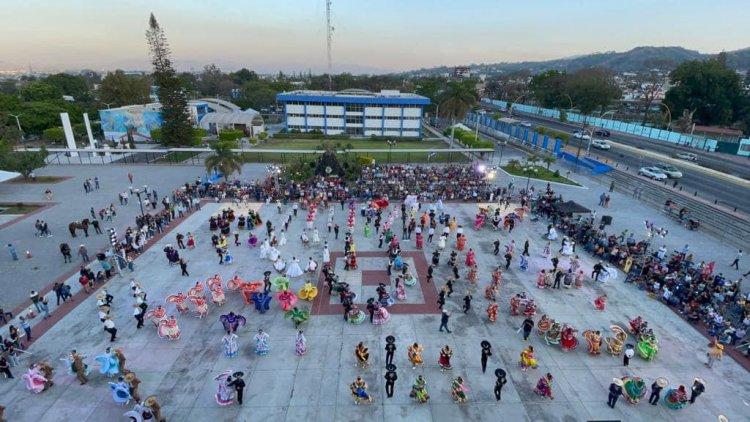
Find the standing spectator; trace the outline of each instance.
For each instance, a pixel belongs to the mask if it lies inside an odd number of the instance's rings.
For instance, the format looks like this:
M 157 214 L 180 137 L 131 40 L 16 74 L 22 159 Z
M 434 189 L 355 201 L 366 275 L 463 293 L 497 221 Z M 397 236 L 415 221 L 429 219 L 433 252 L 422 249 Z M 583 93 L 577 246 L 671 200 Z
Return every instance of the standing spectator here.
M 51 315 L 49 312 L 49 302 L 47 298 L 46 297 L 42 297 L 40 301 L 41 307 L 44 314 L 44 319 L 47 319 L 51 317 Z
M 13 379 L 14 378 L 10 370 L 10 365 L 8 361 L 6 360 L 5 356 L 0 356 L 0 372 L 4 373 L 5 377 L 9 379 Z
M 53 286 L 52 289 L 56 296 L 57 306 L 61 305 L 60 304 L 60 300 L 63 299 L 63 303 L 65 301 L 63 298 L 61 288 L 61 284 L 56 282 Z
M 87 263 L 90 261 L 87 248 L 86 249 L 85 245 L 81 244 L 78 251 L 78 255 L 82 258 L 83 263 Z
M 31 328 L 30 324 L 27 319 L 22 316 L 19 316 L 20 321 L 21 325 L 25 332 L 27 342 L 31 341 L 32 337 L 31 336 Z
M 132 173 L 128 173 L 127 176 L 130 184 L 132 185 L 133 181 L 133 175 Z
M 39 293 L 34 290 L 31 290 L 30 295 L 30 299 L 37 310 L 40 314 L 42 312 Z
M 534 326 L 534 321 L 530 318 L 532 317 L 527 317 L 523 322 L 522 327 L 524 338 L 523 336 L 523 341 L 527 341 L 530 334 Z
M 94 181 L 96 191 L 100 189 L 100 185 L 99 181 L 98 176 L 95 176 Z
M 179 262 L 179 263 L 181 270 L 182 276 L 188 276 L 189 278 L 189 274 L 187 270 L 187 260 L 186 262 L 184 258 L 181 258 Z
M 12 260 L 17 261 L 18 259 L 17 251 L 15 246 L 9 243 L 8 243 L 7 247 Z
M 737 270 L 739 270 L 738 266 L 739 262 L 743 255 L 743 252 L 740 248 L 734 258 L 734 259 L 730 265 L 730 267 L 734 267 Z
M 70 246 L 66 243 L 61 243 L 59 246 L 60 251 L 64 258 L 64 263 L 72 263 L 72 258 Z
M 94 219 L 91 223 L 94 229 L 96 234 L 103 234 L 101 228 L 100 229 L 100 224 L 98 220 Z

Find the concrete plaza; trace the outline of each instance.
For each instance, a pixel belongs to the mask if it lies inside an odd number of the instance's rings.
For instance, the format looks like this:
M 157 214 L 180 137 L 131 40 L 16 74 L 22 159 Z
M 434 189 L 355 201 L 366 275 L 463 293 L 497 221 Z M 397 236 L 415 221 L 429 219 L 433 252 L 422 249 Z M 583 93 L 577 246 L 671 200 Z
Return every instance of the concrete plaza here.
M 454 311 L 449 324 L 452 334 L 438 332 L 440 315 L 396 310 L 385 326 L 345 324 L 340 314 L 316 314 L 303 326 L 309 350 L 302 358 L 294 354 L 295 329 L 274 300 L 268 313 L 260 315 L 237 294 L 226 291 L 228 302 L 220 308 L 209 302 L 209 317 L 199 319 L 191 315 L 177 315 L 182 337 L 174 343 L 158 337 L 151 323 L 136 331 L 128 279 L 134 277 L 148 294 L 151 310 L 168 295 L 181 292 L 217 273 L 226 281 L 236 274 L 246 280 L 261 280 L 263 271 L 272 269 L 271 262 L 259 259 L 259 250 L 243 244 L 248 232 L 242 232 L 243 246 L 230 248 L 236 263 L 221 267 L 210 245 L 209 216 L 230 204 L 206 204 L 201 211 L 188 216 L 136 260 L 136 271 L 106 283 L 115 298 L 112 311 L 119 331 L 115 346 L 123 349 L 129 367 L 142 381 L 140 395 L 157 394 L 169 421 L 246 421 L 270 418 L 293 421 L 374 420 L 454 421 L 459 420 L 568 421 L 605 420 L 667 420 L 714 421 L 720 413 L 735 421 L 747 417 L 750 391 L 746 370 L 728 357 L 710 369 L 704 366 L 707 339 L 661 303 L 619 278 L 604 285 L 588 281 L 581 290 L 538 290 L 535 285 L 537 271 L 550 265 L 542 255 L 546 222 L 522 221 L 512 233 L 472 230 L 476 204 L 446 204 L 468 234 L 467 248 L 476 250 L 480 276 L 471 311 L 464 315 L 460 309 L 466 281 L 457 282 L 447 307 Z M 7 406 L 5 417 L 11 421 L 119 421 L 126 409 L 113 403 L 106 379 L 93 368 L 89 383 L 81 387 L 58 360 L 74 349 L 88 356 L 88 365 L 111 344 L 97 317 L 94 295 L 78 294 L 75 302 L 55 312 L 56 323 L 35 341 L 14 371 L 16 379 L 0 381 L 0 404 Z M 573 325 L 580 333 L 587 329 L 601 330 L 606 336 L 612 323 L 625 328 L 631 318 L 640 315 L 653 326 L 659 338 L 660 352 L 652 363 L 635 356 L 628 367 L 606 353 L 593 358 L 582 344 L 569 354 L 546 344 L 535 333 L 527 344 L 517 332 L 523 318 L 508 316 L 509 297 L 523 290 L 539 304 L 537 315 L 545 314 Z M 81 180 L 97 173 L 105 189 L 99 202 L 116 202 L 116 194 L 126 188 L 128 170 L 160 191 L 160 196 L 203 173 L 190 167 L 95 167 L 48 167 L 39 174 L 69 175 L 75 178 L 53 186 L 58 204 L 39 213 L 49 222 L 68 221 L 68 215 L 86 215 L 93 198 L 83 196 Z M 629 197 L 614 192 L 610 209 L 596 208 L 599 214 L 613 215 L 613 233 L 628 229 L 642 234 L 644 218 L 671 230 L 663 242 L 672 250 L 689 243 L 698 260 L 717 261 L 717 270 L 735 279 L 739 272 L 727 268 L 735 251 L 700 233 L 688 231 Z M 671 388 L 683 384 L 689 388 L 695 376 L 707 380 L 707 391 L 694 404 L 677 411 L 645 402 L 632 407 L 621 399 L 614 411 L 606 406 L 607 388 L 613 377 L 641 376 L 649 386 L 657 376 L 668 378 Z M 29 261 L 9 262 L 7 255 L 1 261 L 5 275 L 2 290 L 14 292 L 20 303 L 31 287 L 39 290 L 64 272 L 56 246 L 60 237 L 77 247 L 63 227 L 54 230 L 56 237 Z M 504 275 L 499 297 L 500 311 L 497 323 L 487 322 L 483 292 L 499 259 L 492 254 L 492 242 L 500 236 L 502 244 L 514 238 L 519 249 L 527 238 L 531 241 L 529 272 L 520 272 L 516 261 Z M 326 211 L 320 211 L 315 223 L 321 235 L 321 244 L 302 246 L 298 238 L 306 223 L 303 210 L 290 225 L 287 245 L 280 248 L 283 259 L 322 259 L 322 240 L 329 242 L 331 252 L 343 251 L 343 232 L 336 241 L 326 230 Z M 219 407 L 214 400 L 216 384 L 212 377 L 227 369 L 245 371 L 247 386 L 244 406 Z M 44 358 L 56 366 L 55 386 L 37 396 L 27 391 L 20 378 L 24 366 Z M 248 325 L 239 330 L 240 355 L 228 360 L 222 352 L 220 315 L 232 311 L 248 317 Z M 162 249 L 179 233 L 193 232 L 198 244 L 195 250 L 180 251 L 188 260 L 191 277 L 182 277 L 178 267 L 169 267 Z M 441 286 L 448 275 L 447 254 L 455 245 L 454 234 L 435 274 L 435 285 L 424 285 L 425 274 L 418 274 L 419 285 L 407 288 L 408 305 L 437 306 L 433 303 L 418 303 Z M 396 336 L 398 377 L 393 398 L 384 398 L 385 336 Z M 33 236 L 33 216 L 0 229 L 1 240 L 19 242 L 19 252 L 30 242 L 46 242 Z M 582 177 L 584 188 L 554 186 L 565 197 L 593 208 L 603 188 Z M 0 184 L 3 202 L 40 200 L 42 190 Z M 375 401 L 369 405 L 353 405 L 348 387 L 356 376 L 363 376 Z M 418 373 L 426 377 L 431 398 L 427 405 L 416 404 L 407 396 Z M 546 372 L 553 373 L 555 401 L 544 400 L 532 392 L 536 381 Z M 450 381 L 459 374 L 466 380 L 470 402 L 456 405 L 450 399 Z M 363 218 L 357 213 L 355 236 L 358 253 L 377 252 L 377 238 L 363 238 Z M 412 370 L 406 358 L 406 346 L 416 341 L 425 346 L 425 368 Z M 535 346 L 540 369 L 523 372 L 517 366 L 519 353 L 528 344 Z M 263 357 L 255 355 L 253 337 L 259 327 L 270 333 L 271 353 Z M 441 373 L 437 364 L 439 349 L 448 343 L 454 349 L 453 372 Z M 493 398 L 494 368 L 506 368 L 509 377 L 500 403 Z M 371 349 L 370 368 L 355 368 L 354 346 L 362 340 Z M 118 229 L 121 233 L 139 211 L 133 201 L 129 207 L 118 207 Z M 480 341 L 490 340 L 494 349 L 486 375 L 480 371 Z M 414 240 L 402 242 L 402 249 L 430 258 L 438 239 L 417 252 Z M 263 206 L 260 214 L 279 228 L 286 213 L 278 214 L 275 207 Z M 610 298 L 605 312 L 594 311 L 592 301 L 604 291 Z M 360 259 L 361 272 L 382 270 L 376 253 L 370 262 Z M 242 178 L 254 179 L 265 174 L 263 166 L 246 166 Z M 344 229 L 347 215 L 337 205 L 334 220 Z M 593 261 L 588 254 L 578 251 L 586 270 L 590 272 Z M 307 277 L 294 278 L 290 288 L 296 293 Z M 105 236 L 86 239 L 104 247 Z M 375 286 L 362 282 L 365 297 Z M 334 304 L 323 290 L 318 300 Z M 260 227 L 255 232 L 263 240 L 266 231 Z M 397 220 L 394 231 L 400 235 L 401 223 Z M 508 178 L 500 177 L 497 184 L 507 184 Z M 76 277 L 67 282 L 77 289 Z M 47 278 L 31 275 L 43 271 Z M 165 305 L 172 314 L 174 305 Z

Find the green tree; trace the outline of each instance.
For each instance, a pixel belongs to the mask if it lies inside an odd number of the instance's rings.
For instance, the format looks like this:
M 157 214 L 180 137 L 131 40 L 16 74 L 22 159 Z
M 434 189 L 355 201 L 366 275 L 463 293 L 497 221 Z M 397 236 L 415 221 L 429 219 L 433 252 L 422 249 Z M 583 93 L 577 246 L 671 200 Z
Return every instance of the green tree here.
M 555 70 L 551 70 L 546 72 L 533 76 L 529 84 L 529 88 L 537 102 L 543 107 L 550 108 L 570 108 L 570 101 L 568 97 L 567 76 L 566 72 L 560 72 Z
M 666 94 L 664 102 L 671 110 L 673 115 L 683 115 L 684 110 L 692 111 L 694 119 L 704 125 L 729 125 L 742 118 L 742 112 L 748 96 L 743 90 L 740 76 L 733 70 L 728 68 L 719 60 L 709 60 L 707 61 L 690 61 L 682 63 L 670 73 L 670 79 L 672 86 Z
M 44 130 L 42 135 L 43 139 L 54 142 L 61 142 L 65 141 L 65 135 L 63 127 L 54 127 L 50 128 Z
M 440 113 L 441 117 L 449 119 L 455 125 L 456 121 L 461 121 L 472 108 L 478 100 L 478 96 L 473 81 L 463 81 L 461 82 L 451 82 L 447 85 L 446 89 L 440 96 Z
M 549 170 L 551 165 L 555 163 L 557 160 L 554 156 L 548 155 L 544 157 L 543 156 L 542 160 L 546 165 L 547 170 Z
M 227 182 L 230 176 L 235 172 L 241 175 L 243 160 L 241 156 L 234 153 L 231 149 L 236 148 L 236 142 L 219 141 L 210 146 L 214 150 L 214 154 L 205 159 L 205 166 L 208 172 L 210 173 L 214 170 L 221 172 Z
M 211 97 L 220 96 L 227 97 L 231 94 L 231 90 L 235 87 L 234 83 L 228 74 L 224 74 L 215 64 L 211 64 L 204 67 L 203 71 L 199 75 L 198 88 L 202 95 Z
M 45 167 L 47 163 L 46 160 L 48 153 L 46 149 L 42 145 L 41 151 L 13 151 L 2 154 L 0 154 L 0 169 L 8 171 L 20 173 L 26 180 L 34 170 L 40 168 Z
M 41 81 L 34 81 L 23 86 L 20 91 L 20 97 L 22 101 L 27 102 L 39 101 L 58 100 L 62 100 L 62 91 L 57 86 Z
M 121 69 L 107 74 L 102 80 L 99 90 L 100 101 L 108 104 L 112 107 L 117 107 L 136 104 L 144 104 L 149 102 L 150 84 L 149 78 L 141 77 L 133 77 L 126 75 Z
M 258 75 L 253 71 L 249 70 L 245 68 L 239 70 L 230 74 L 229 76 L 233 81 L 236 84 L 241 86 L 247 82 L 254 81 L 259 79 Z
M 79 109 L 75 105 L 59 100 L 54 101 L 45 101 L 25 102 L 20 104 L 13 114 L 22 114 L 20 120 L 23 131 L 28 134 L 42 135 L 43 130 L 60 125 L 60 113 L 64 112 L 68 112 L 72 123 L 80 122 L 81 116 L 75 112 Z
M 600 68 L 589 68 L 582 69 L 568 75 L 566 86 L 573 103 L 583 114 L 587 115 L 591 114 L 594 110 L 602 110 L 615 100 L 620 98 L 622 93 L 615 81 L 612 73 L 608 70 Z
M 89 87 L 85 78 L 81 76 L 76 76 L 63 73 L 59 73 L 50 76 L 44 79 L 43 82 L 57 87 L 61 91 L 62 95 L 68 95 L 74 97 L 76 101 L 89 101 L 91 98 Z
M 152 13 L 149 22 L 149 30 L 145 33 L 149 45 L 152 62 L 154 69 L 153 77 L 156 84 L 159 88 L 158 94 L 162 109 L 162 143 L 166 145 L 191 145 L 194 141 L 193 132 L 187 107 L 187 99 L 171 60 L 171 52 L 165 34 Z
M 150 136 L 152 141 L 156 143 L 161 143 L 162 139 L 162 130 L 159 128 L 155 128 L 150 130 Z

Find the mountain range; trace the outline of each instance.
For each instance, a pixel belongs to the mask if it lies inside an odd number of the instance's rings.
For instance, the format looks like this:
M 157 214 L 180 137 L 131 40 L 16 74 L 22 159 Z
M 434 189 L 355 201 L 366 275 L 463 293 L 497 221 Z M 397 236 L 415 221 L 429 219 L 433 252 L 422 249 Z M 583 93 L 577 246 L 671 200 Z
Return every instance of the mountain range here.
M 523 70 L 530 70 L 533 74 L 550 70 L 573 71 L 584 68 L 595 67 L 601 67 L 608 68 L 616 72 L 637 72 L 651 69 L 670 70 L 686 60 L 704 60 L 716 58 L 719 54 L 706 54 L 680 47 L 661 47 L 641 46 L 625 52 L 606 52 L 575 56 L 544 61 L 531 61 L 510 63 L 506 62 L 487 64 L 471 64 L 472 73 L 491 75 L 513 72 Z M 750 48 L 725 52 L 728 67 L 742 71 L 750 69 Z M 443 66 L 432 68 L 425 68 L 404 73 L 407 75 L 452 73 L 454 67 Z

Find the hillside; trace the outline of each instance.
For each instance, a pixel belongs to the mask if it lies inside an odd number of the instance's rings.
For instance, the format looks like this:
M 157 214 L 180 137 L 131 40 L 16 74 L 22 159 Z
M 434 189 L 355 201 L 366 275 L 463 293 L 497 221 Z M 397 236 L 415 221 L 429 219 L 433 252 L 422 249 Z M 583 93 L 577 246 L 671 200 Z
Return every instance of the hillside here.
M 530 70 L 534 73 L 543 72 L 549 70 L 563 70 L 572 71 L 583 68 L 594 67 L 605 67 L 617 72 L 628 72 L 639 71 L 656 68 L 668 70 L 685 61 L 692 60 L 706 60 L 717 56 L 713 54 L 705 54 L 680 47 L 652 47 L 646 46 L 637 48 L 624 52 L 607 52 L 550 60 L 546 61 L 485 64 L 471 64 L 472 72 L 490 75 L 513 72 L 524 69 Z M 728 66 L 740 70 L 750 69 L 750 48 L 726 52 Z M 452 67 L 443 66 L 406 72 L 407 75 L 424 74 L 438 74 L 452 71 Z

